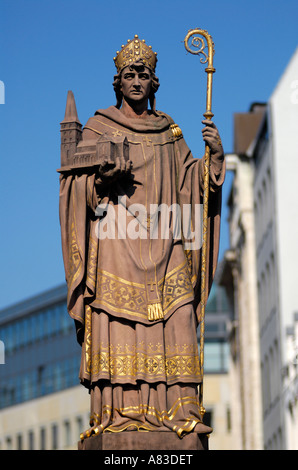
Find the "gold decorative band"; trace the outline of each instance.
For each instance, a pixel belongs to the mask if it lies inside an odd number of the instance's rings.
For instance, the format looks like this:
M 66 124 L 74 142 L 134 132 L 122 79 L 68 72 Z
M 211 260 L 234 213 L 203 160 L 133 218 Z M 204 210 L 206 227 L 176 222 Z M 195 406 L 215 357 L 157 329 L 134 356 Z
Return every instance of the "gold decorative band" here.
M 168 383 L 175 383 L 180 380 L 188 382 L 199 383 L 201 376 L 200 364 L 197 345 L 176 345 L 170 348 L 169 345 L 164 352 L 164 346 L 160 343 L 155 345 L 150 344 L 146 350 L 141 342 L 136 345 L 112 345 L 114 344 L 106 345 L 100 343 L 97 349 L 86 363 L 86 373 L 93 378 L 109 378 L 115 381 L 119 380 L 120 382 L 125 378 L 131 382 L 142 379 L 151 381 L 165 381 Z
M 162 426 L 166 420 L 168 422 L 167 427 L 177 433 L 180 438 L 185 434 L 191 432 L 197 424 L 201 422 L 199 414 L 196 416 L 196 410 L 199 411 L 199 404 L 197 398 L 194 396 L 186 396 L 184 397 L 179 397 L 168 411 L 164 410 L 159 410 L 155 407 L 147 404 L 131 405 L 131 406 L 115 408 L 114 412 L 119 413 L 122 417 L 126 417 L 130 419 L 129 423 L 117 426 L 111 423 L 105 429 L 102 424 L 95 428 L 93 432 L 97 434 L 101 432 L 106 433 L 113 433 L 122 432 L 130 428 L 136 429 L 139 431 L 154 431 L 158 430 L 158 426 L 152 425 L 148 422 L 141 423 L 139 417 L 148 415 L 155 417 L 158 424 Z M 184 418 L 185 419 L 178 418 L 179 425 L 175 424 L 171 427 L 170 423 L 174 423 L 177 414 L 181 408 L 185 407 L 189 409 L 189 405 L 194 413 L 192 417 Z M 104 404 L 103 409 L 103 415 L 113 416 L 112 410 L 110 406 Z M 90 436 L 90 432 L 86 431 L 85 434 L 86 438 Z M 83 432 L 81 435 L 81 439 L 85 438 Z

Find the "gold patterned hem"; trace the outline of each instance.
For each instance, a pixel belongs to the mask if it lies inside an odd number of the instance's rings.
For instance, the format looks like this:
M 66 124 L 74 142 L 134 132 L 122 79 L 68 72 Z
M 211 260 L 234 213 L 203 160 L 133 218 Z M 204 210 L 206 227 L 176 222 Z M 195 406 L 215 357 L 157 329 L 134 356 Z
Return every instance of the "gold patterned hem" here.
M 139 424 L 138 422 L 130 422 L 129 424 L 122 426 L 120 426 L 116 427 L 112 425 L 103 430 L 103 433 L 114 433 L 127 431 L 131 430 L 135 430 L 145 432 L 155 431 L 154 427 L 143 424 Z
M 101 379 L 107 379 L 114 383 L 135 383 L 137 379 L 152 382 L 163 381 L 169 384 L 175 383 L 179 381 L 184 382 L 199 383 L 201 379 L 200 363 L 196 345 L 181 345 L 167 346 L 164 351 L 163 343 L 156 344 L 140 342 L 136 345 L 107 345 L 101 342 L 97 351 L 90 354 L 88 349 L 85 373 L 94 381 Z
M 178 398 L 173 405 L 168 411 L 163 411 L 159 410 L 155 407 L 146 404 L 142 404 L 135 406 L 129 406 L 114 409 L 113 414 L 119 416 L 121 421 L 126 418 L 130 421 L 109 424 L 112 416 L 112 410 L 110 406 L 103 406 L 102 421 L 105 421 L 106 425 L 100 424 L 101 416 L 97 416 L 98 431 L 104 433 L 114 433 L 134 430 L 146 432 L 162 430 L 165 431 L 173 431 L 181 438 L 186 434 L 192 432 L 197 424 L 202 422 L 199 416 L 193 416 L 189 418 L 181 418 L 177 419 L 177 415 L 179 411 L 188 406 L 194 405 L 197 410 L 199 405 L 196 396 L 185 396 L 187 397 Z M 147 415 L 148 419 L 155 418 L 156 424 L 150 424 L 146 417 Z M 177 420 L 177 424 L 175 424 L 175 417 Z
M 173 428 L 173 432 L 174 430 L 180 438 L 184 435 L 189 433 L 192 432 L 196 425 L 202 421 L 199 419 L 187 419 L 185 424 L 184 425 L 180 427 L 175 425 Z

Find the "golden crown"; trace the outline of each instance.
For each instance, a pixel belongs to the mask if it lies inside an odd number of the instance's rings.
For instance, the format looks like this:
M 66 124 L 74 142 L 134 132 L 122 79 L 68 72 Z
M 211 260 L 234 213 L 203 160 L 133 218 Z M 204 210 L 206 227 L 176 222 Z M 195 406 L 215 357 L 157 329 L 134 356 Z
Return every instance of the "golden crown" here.
M 117 51 L 116 56 L 114 60 L 118 73 L 125 67 L 130 65 L 137 61 L 142 61 L 144 66 L 148 67 L 151 71 L 155 71 L 157 60 L 157 53 L 152 52 L 152 47 L 146 45 L 145 40 L 140 40 L 137 34 L 132 40 L 128 40 L 126 45 L 122 45 L 121 51 Z

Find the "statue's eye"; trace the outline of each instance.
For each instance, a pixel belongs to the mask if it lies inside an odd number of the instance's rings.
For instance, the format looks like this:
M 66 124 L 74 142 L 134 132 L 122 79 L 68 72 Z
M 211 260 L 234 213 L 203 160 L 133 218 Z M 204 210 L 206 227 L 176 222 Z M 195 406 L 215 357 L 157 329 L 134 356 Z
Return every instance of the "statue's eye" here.
M 128 80 L 132 80 L 134 78 L 134 74 L 130 73 L 124 75 L 124 79 Z
M 140 74 L 139 73 L 139 78 L 142 80 L 148 80 L 150 78 L 149 75 L 150 74 L 144 73 Z

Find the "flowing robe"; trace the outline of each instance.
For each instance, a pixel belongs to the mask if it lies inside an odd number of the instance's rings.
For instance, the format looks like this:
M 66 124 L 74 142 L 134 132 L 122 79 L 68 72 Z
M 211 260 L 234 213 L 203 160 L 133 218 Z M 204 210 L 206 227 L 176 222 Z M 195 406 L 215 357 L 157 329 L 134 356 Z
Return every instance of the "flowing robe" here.
M 184 140 L 181 130 L 168 115 L 160 112 L 150 115 L 145 119 L 129 119 L 113 106 L 105 110 L 99 110 L 88 121 L 83 131 L 83 143 L 97 140 L 102 136 L 121 136 L 127 138 L 132 169 L 132 178 L 123 178 L 106 185 L 94 172 L 62 174 L 60 180 L 60 217 L 63 254 L 68 292 L 67 304 L 69 313 L 76 323 L 78 340 L 82 346 L 80 381 L 91 390 L 91 422 L 96 422 L 102 432 L 118 432 L 128 429 L 174 431 L 181 437 L 195 429 L 199 432 L 211 432 L 201 421 L 197 398 L 197 386 L 202 380 L 196 332 L 200 317 L 200 268 L 203 161 L 193 157 Z M 210 181 L 210 200 L 208 224 L 207 289 L 210 290 L 216 267 L 219 240 L 221 193 L 225 170 L 223 154 L 215 154 L 211 156 Z

